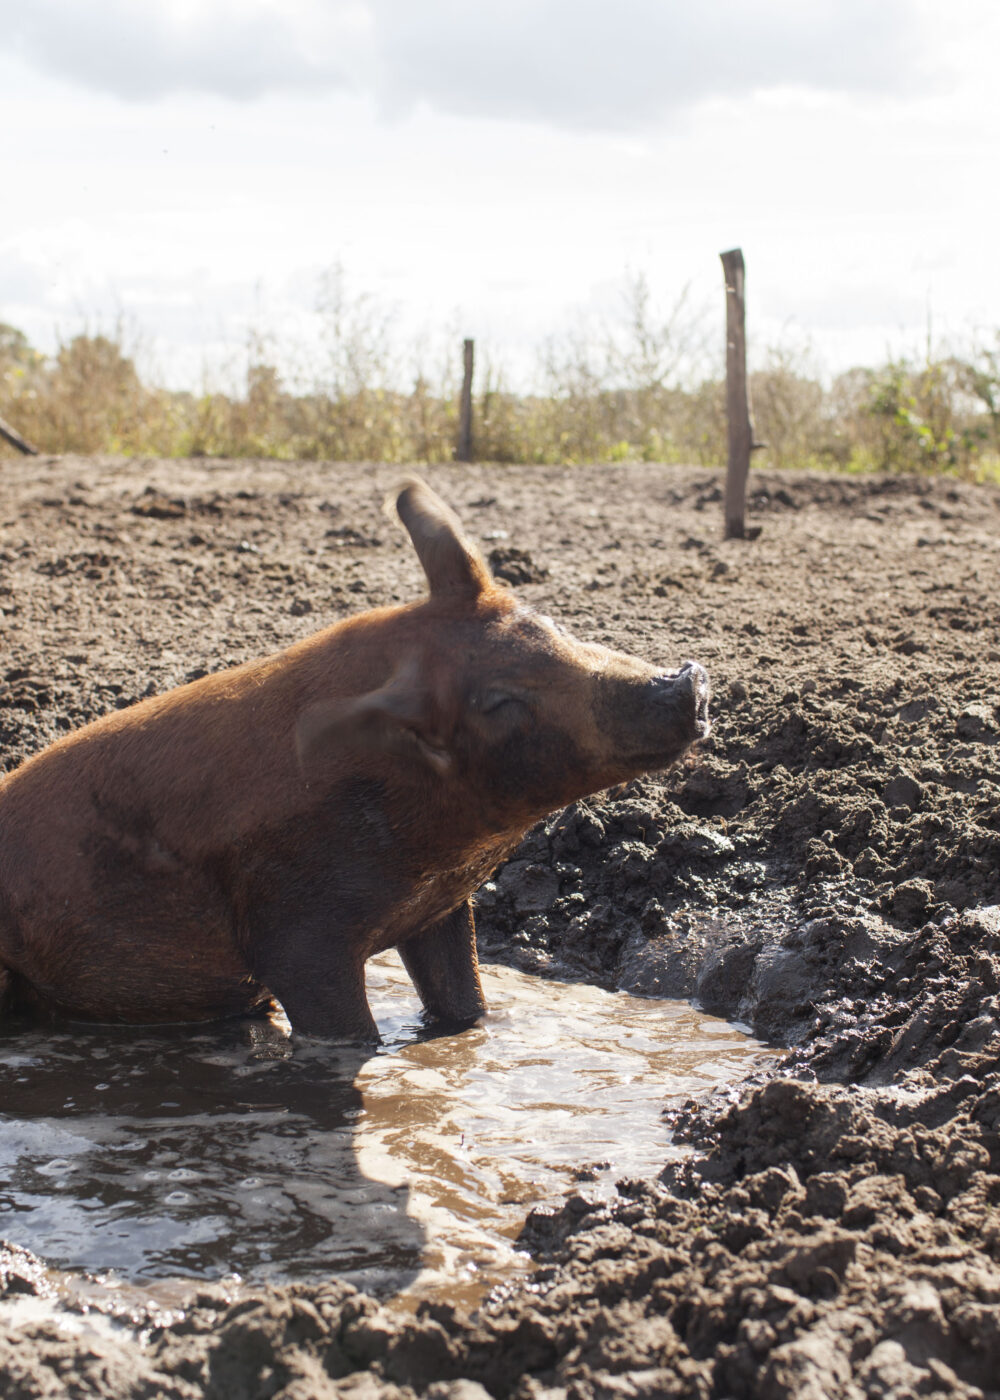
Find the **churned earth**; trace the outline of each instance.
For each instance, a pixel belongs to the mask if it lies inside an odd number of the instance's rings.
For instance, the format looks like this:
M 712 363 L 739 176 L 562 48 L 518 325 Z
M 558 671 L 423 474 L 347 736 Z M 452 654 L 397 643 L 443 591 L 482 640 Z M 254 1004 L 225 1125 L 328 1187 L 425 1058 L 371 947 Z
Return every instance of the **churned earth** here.
M 494 1292 L 472 1317 L 439 1300 L 407 1318 L 339 1281 L 242 1290 L 205 1286 L 179 1314 L 137 1320 L 136 1329 L 68 1331 L 63 1319 L 14 1320 L 15 1309 L 52 1289 L 52 1272 L 16 1246 L 0 1254 L 0 1389 L 3 1396 L 317 1397 L 558 1400 L 675 1396 L 813 1400 L 1000 1395 L 1000 491 L 942 480 L 754 473 L 749 497 L 754 540 L 722 541 L 720 476 L 698 469 L 640 465 L 567 469 L 451 467 L 426 472 L 509 583 L 576 633 L 670 665 L 692 656 L 709 667 L 715 691 L 713 736 L 674 770 L 569 808 L 535 829 L 478 896 L 481 954 L 537 972 L 650 994 L 695 997 L 706 1009 L 741 1021 L 789 1053 L 724 1095 L 671 1109 L 673 1131 L 693 1152 L 654 1181 L 623 1180 L 612 1207 L 579 1193 L 527 1217 L 522 1241 L 541 1261 L 533 1277 Z M 8 770 L 51 739 L 115 706 L 280 647 L 354 610 L 417 596 L 422 576 L 405 536 L 379 509 L 399 470 L 372 466 L 66 459 L 4 460 L 0 477 L 0 763 Z

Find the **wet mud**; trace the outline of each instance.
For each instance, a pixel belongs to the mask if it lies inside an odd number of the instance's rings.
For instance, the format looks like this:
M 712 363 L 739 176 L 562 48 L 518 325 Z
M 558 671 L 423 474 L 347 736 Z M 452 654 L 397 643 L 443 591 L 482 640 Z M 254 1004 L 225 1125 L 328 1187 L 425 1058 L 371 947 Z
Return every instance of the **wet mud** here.
M 533 972 L 651 995 L 690 996 L 789 1051 L 779 1065 L 667 1110 L 674 1139 L 692 1150 L 645 1175 L 623 1176 L 611 1201 L 579 1182 L 558 1206 L 528 1211 L 520 1240 L 540 1268 L 497 1289 L 473 1312 L 442 1295 L 405 1317 L 341 1279 L 228 1291 L 207 1284 L 175 1315 L 135 1317 L 136 1330 L 103 1332 L 77 1310 L 78 1334 L 56 1318 L 0 1322 L 0 1390 L 12 1396 L 60 1395 L 540 1397 L 878 1397 L 1000 1395 L 1000 551 L 1000 494 L 952 481 L 757 474 L 751 481 L 755 541 L 722 541 L 720 479 L 700 470 L 619 467 L 565 470 L 443 468 L 428 475 L 527 599 L 584 636 L 669 664 L 694 656 L 712 673 L 716 728 L 699 753 L 673 771 L 576 806 L 539 826 L 478 896 L 481 954 Z M 7 769 L 67 728 L 164 686 L 271 649 L 358 608 L 415 595 L 416 566 L 378 507 L 392 469 L 209 463 L 65 461 L 4 465 L 0 586 L 4 633 L 0 758 Z M 37 1258 L 12 1248 L 0 1260 L 4 1298 L 32 1302 L 55 1285 Z
M 724 1021 L 695 1011 L 689 1003 L 637 998 L 592 987 L 550 983 L 498 965 L 482 970 L 490 1011 L 472 1030 L 435 1032 L 422 1023 L 419 1000 L 397 955 L 387 953 L 369 963 L 367 986 L 383 1041 L 377 1048 L 292 1039 L 284 1018 L 145 1028 L 11 1022 L 0 1032 L 0 1210 L 17 1242 L 59 1269 L 105 1276 L 110 1301 L 181 1303 L 194 1282 L 339 1278 L 409 1308 L 442 1290 L 474 1307 L 494 1285 L 531 1264 L 516 1240 L 529 1205 L 561 1196 L 582 1176 L 601 1198 L 613 1197 L 619 1176 L 657 1174 L 671 1149 L 661 1111 L 665 1093 L 675 1101 L 732 1081 L 767 1052 Z

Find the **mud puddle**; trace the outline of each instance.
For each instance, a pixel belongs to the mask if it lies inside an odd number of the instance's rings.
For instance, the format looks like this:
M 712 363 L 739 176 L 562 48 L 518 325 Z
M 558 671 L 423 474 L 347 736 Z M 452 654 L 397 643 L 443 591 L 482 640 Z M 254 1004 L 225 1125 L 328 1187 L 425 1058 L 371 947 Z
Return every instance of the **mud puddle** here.
M 450 1298 L 472 1303 L 497 1279 L 529 1264 L 514 1244 L 528 1208 L 585 1181 L 588 1195 L 613 1194 L 615 1180 L 659 1172 L 670 1149 L 661 1117 L 664 1098 L 689 1095 L 739 1078 L 761 1048 L 736 1028 L 679 1002 L 646 1000 L 584 986 L 546 982 L 503 967 L 483 969 L 490 1013 L 483 1023 L 460 1034 L 428 1039 L 410 983 L 393 954 L 370 964 L 369 992 L 385 1043 L 375 1052 L 290 1041 L 281 1026 L 270 1022 L 140 1031 L 112 1028 L 28 1028 L 0 1039 L 0 1235 L 35 1252 L 57 1269 L 102 1274 L 122 1305 L 179 1303 L 195 1279 L 289 1280 L 341 1274 L 370 1292 L 424 1296 L 447 1280 Z

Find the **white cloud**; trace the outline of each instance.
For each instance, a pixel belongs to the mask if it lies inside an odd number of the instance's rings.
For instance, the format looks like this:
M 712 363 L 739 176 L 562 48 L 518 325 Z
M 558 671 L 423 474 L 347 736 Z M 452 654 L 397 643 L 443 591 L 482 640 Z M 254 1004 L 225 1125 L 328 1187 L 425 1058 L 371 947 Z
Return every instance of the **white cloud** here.
M 659 0 L 480 0 L 147 0 L 0 0 L 0 44 L 45 71 L 135 102 L 182 91 L 249 100 L 265 93 L 346 90 L 376 97 L 385 113 L 399 113 L 421 102 L 438 111 L 591 130 L 639 131 L 706 97 L 731 96 L 792 85 L 830 91 L 892 93 L 912 87 L 921 64 L 913 5 L 903 0 L 703 0 L 697 5 Z
M 893 92 L 913 83 L 917 61 L 911 10 L 899 0 L 843 0 L 804 4 L 797 0 L 702 0 L 696 5 L 650 0 L 508 0 L 503 4 L 472 5 L 443 0 L 373 0 L 376 40 L 393 102 L 422 99 L 432 106 L 469 115 L 510 117 L 584 129 L 629 130 L 656 124 L 669 113 L 708 97 L 733 96 L 790 85 L 836 91 Z
M 0 131 L 0 189 L 9 192 L 0 226 L 0 318 L 23 328 L 42 349 L 79 327 L 112 324 L 121 311 L 151 337 L 173 382 L 196 382 L 203 362 L 244 348 L 248 326 L 305 342 L 318 272 L 341 259 L 355 287 L 401 307 L 409 327 L 450 325 L 524 364 L 545 335 L 571 323 L 581 302 L 612 315 L 623 268 L 645 269 L 665 305 L 691 280 L 713 326 L 723 315 L 718 250 L 741 243 L 747 256 L 751 328 L 758 346 L 801 332 L 831 368 L 884 355 L 886 347 L 917 343 L 932 308 L 935 337 L 1000 321 L 994 247 L 1000 197 L 991 175 L 1000 138 L 1000 93 L 995 72 L 1000 13 L 993 0 L 912 0 L 863 5 L 857 0 L 709 0 L 691 15 L 666 0 L 607 3 L 510 0 L 502 13 L 493 0 L 366 0 L 354 6 L 302 0 L 182 0 L 0 0 Z M 913 88 L 923 64 L 935 81 Z
M 13 304 L 20 306 L 33 304 L 44 297 L 48 288 L 48 280 L 36 262 L 26 257 L 19 251 L 12 249 L 4 249 L 0 262 L 0 307 Z
M 278 90 L 319 91 L 354 86 L 359 73 L 359 60 L 368 43 L 370 25 L 363 6 L 354 4 L 276 3 L 271 0 L 205 0 L 197 5 L 174 0 L 94 0 L 83 6 L 75 0 L 0 0 L 0 51 L 11 50 L 40 70 L 122 98 L 140 102 L 180 92 L 207 93 L 244 101 Z

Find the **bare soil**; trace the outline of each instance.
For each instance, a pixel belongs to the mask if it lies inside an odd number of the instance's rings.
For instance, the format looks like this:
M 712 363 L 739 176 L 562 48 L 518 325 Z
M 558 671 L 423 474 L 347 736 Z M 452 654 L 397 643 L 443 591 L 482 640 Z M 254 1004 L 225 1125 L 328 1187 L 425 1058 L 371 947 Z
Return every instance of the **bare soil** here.
M 523 1239 L 543 1264 L 533 1281 L 494 1294 L 472 1318 L 438 1302 L 407 1321 L 339 1281 L 248 1291 L 236 1301 L 208 1286 L 176 1317 L 121 1336 L 72 1335 L 48 1321 L 14 1327 L 0 1306 L 0 1392 L 7 1396 L 413 1397 L 609 1400 L 613 1397 L 1000 1397 L 1000 492 L 943 480 L 754 474 L 750 497 L 756 540 L 723 542 L 719 476 L 696 469 L 631 466 L 571 469 L 449 467 L 426 473 L 521 594 L 579 634 L 669 664 L 691 656 L 709 667 L 715 690 L 714 736 L 678 769 L 573 807 L 538 827 L 478 898 L 482 954 L 551 975 L 697 999 L 790 1050 L 775 1068 L 715 1099 L 669 1107 L 675 1131 L 695 1151 L 655 1181 L 621 1181 L 615 1207 L 595 1207 L 585 1190 L 527 1218 Z M 239 462 L 128 462 L 66 458 L 5 464 L 0 497 L 0 761 L 7 770 L 69 727 L 195 676 L 275 649 L 347 613 L 418 594 L 420 569 L 401 532 L 379 512 L 394 468 Z M 13 1247 L 0 1255 L 2 1296 L 44 1294 L 53 1284 L 40 1262 Z

